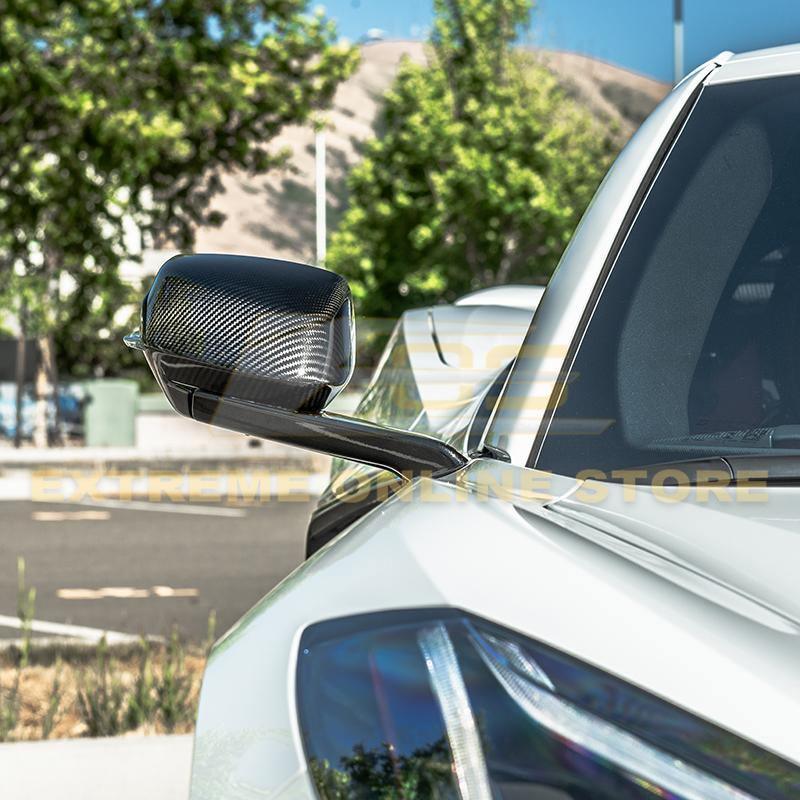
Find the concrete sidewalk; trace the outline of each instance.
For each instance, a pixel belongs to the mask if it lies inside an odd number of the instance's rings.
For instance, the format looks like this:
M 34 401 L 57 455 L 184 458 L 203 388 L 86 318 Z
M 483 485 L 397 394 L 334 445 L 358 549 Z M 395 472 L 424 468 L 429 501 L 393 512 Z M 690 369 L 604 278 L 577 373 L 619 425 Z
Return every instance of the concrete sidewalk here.
M 325 462 L 324 456 L 279 443 L 239 436 L 235 447 L 229 444 L 215 445 L 197 441 L 197 437 L 181 446 L 142 447 L 63 447 L 41 448 L 27 447 L 17 450 L 0 441 L 0 471 L 27 469 L 70 468 L 115 469 L 136 468 L 144 466 L 152 468 L 165 468 L 187 466 L 194 467 L 220 465 L 286 465 L 291 467 L 312 469 L 316 464 Z
M 0 796 L 5 800 L 140 800 L 186 800 L 189 794 L 192 742 L 191 735 L 176 736 L 124 737 L 109 739 L 80 739 L 0 744 Z
M 95 448 L 69 447 L 45 449 L 0 447 L 0 501 L 19 501 L 72 502 L 105 500 L 161 500 L 165 494 L 172 502 L 236 500 L 236 487 L 254 487 L 253 478 L 257 478 L 259 496 L 305 493 L 317 496 L 327 484 L 331 458 L 317 453 L 266 441 L 253 449 L 164 449 L 147 451 L 135 448 Z
M 188 463 L 167 465 L 142 467 L 135 470 L 56 468 L 48 470 L 0 470 L 0 501 L 27 501 L 41 503 L 66 503 L 121 510 L 164 510 L 164 503 L 171 505 L 170 512 L 196 514 L 213 511 L 208 505 L 223 502 L 239 503 L 274 498 L 307 496 L 318 497 L 329 483 L 329 467 L 316 469 L 294 468 L 283 463 L 245 465 L 233 463 L 196 468 Z M 238 516 L 233 510 L 219 511 L 219 516 Z

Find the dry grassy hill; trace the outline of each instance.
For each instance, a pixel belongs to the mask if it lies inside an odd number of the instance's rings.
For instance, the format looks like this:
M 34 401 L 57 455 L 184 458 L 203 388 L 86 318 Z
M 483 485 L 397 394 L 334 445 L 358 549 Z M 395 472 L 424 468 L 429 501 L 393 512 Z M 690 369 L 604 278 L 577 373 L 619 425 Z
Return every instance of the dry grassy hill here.
M 314 135 L 308 126 L 288 129 L 275 143 L 276 148 L 290 147 L 292 159 L 285 169 L 258 178 L 235 172 L 223 177 L 225 192 L 216 198 L 214 207 L 226 214 L 228 220 L 219 228 L 198 230 L 196 250 L 208 252 L 235 252 L 313 262 L 315 254 Z M 328 229 L 333 230 L 346 202 L 345 183 L 348 171 L 358 160 L 361 144 L 372 134 L 382 95 L 390 85 L 403 55 L 421 63 L 425 58 L 424 44 L 417 42 L 391 41 L 363 46 L 361 65 L 356 74 L 339 88 L 333 107 L 327 115 L 329 126 L 327 137 Z M 556 73 L 571 95 L 599 116 L 617 121 L 624 137 L 629 136 L 668 91 L 667 85 L 598 60 L 570 53 L 539 51 L 543 62 Z

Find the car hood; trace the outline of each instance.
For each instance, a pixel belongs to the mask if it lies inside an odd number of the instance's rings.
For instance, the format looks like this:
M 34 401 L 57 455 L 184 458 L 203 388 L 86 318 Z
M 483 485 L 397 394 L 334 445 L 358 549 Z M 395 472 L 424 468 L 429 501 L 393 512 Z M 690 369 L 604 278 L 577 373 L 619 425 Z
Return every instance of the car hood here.
M 791 570 L 791 552 L 793 490 L 772 496 L 760 511 L 756 502 L 737 514 L 735 507 L 689 502 L 670 505 L 637 490 L 632 504 L 624 500 L 613 486 L 600 503 L 583 496 L 593 486 L 490 459 L 479 459 L 448 479 L 415 481 L 368 513 L 285 579 L 215 646 L 206 668 L 196 735 L 193 787 L 211 787 L 202 796 L 218 796 L 213 787 L 231 785 L 251 787 L 248 797 L 271 797 L 291 786 L 299 797 L 314 797 L 297 728 L 294 677 L 301 633 L 315 622 L 391 609 L 454 607 L 528 636 L 632 684 L 800 765 L 796 720 L 800 717 L 800 627 L 786 617 L 798 590 L 772 579 L 769 560 L 748 571 L 746 562 L 766 558 L 763 542 L 777 541 Z
M 679 491 L 587 481 L 548 505 L 567 524 L 572 523 L 603 534 L 672 565 L 677 565 L 693 576 L 702 576 L 720 592 L 727 592 L 731 603 L 741 598 L 740 605 L 749 606 L 751 615 L 760 607 L 766 615 L 777 615 L 800 625 L 800 487 L 789 486 L 732 488 L 712 492 L 706 487 L 682 487 Z

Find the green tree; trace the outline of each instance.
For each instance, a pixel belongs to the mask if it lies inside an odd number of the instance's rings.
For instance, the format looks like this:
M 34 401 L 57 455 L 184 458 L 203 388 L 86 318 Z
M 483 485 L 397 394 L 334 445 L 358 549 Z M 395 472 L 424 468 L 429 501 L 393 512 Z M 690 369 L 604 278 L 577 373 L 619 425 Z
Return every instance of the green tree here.
M 428 798 L 436 800 L 453 796 L 453 774 L 450 750 L 443 737 L 431 744 L 420 747 L 408 754 L 398 754 L 387 744 L 369 750 L 360 744 L 355 745 L 351 755 L 342 757 L 340 765 L 334 767 L 326 761 L 312 758 L 309 765 L 311 775 L 320 796 L 325 800 L 346 800 L 350 798 L 369 797 L 378 800 L 394 800 L 398 798 Z
M 121 260 L 135 249 L 132 238 L 183 249 L 191 246 L 196 225 L 221 223 L 221 215 L 208 212 L 210 199 L 221 190 L 220 173 L 233 167 L 261 173 L 281 162 L 285 155 L 271 151 L 268 144 L 285 125 L 303 122 L 330 103 L 337 84 L 355 68 L 357 51 L 337 43 L 334 28 L 322 15 L 307 16 L 303 0 L 0 0 L 0 302 L 15 311 L 26 306 L 30 332 L 39 338 L 43 365 L 36 389 L 41 400 L 54 378 L 53 335 L 69 317 L 72 294 L 98 292 L 88 307 L 91 312 L 121 291 L 116 271 Z M 45 403 L 40 402 L 40 431 Z
M 122 377 L 137 380 L 142 387 L 152 390 L 157 388 L 151 373 L 136 351 L 120 346 L 121 338 L 138 326 L 141 290 L 121 280 L 116 269 L 83 271 L 74 287 L 64 297 L 59 297 L 57 307 L 57 325 L 53 332 L 54 354 L 59 373 L 68 374 L 71 379 L 82 380 L 105 376 Z
M 470 290 L 506 282 L 542 282 L 549 276 L 616 150 L 614 133 L 569 99 L 552 74 L 529 53 L 512 46 L 520 30 L 529 20 L 530 0 L 434 0 L 436 16 L 427 66 L 405 62 L 385 100 L 379 135 L 368 143 L 364 159 L 349 179 L 350 205 L 330 245 L 327 266 L 349 278 L 361 313 L 370 316 L 394 316 L 407 307 L 453 299 Z

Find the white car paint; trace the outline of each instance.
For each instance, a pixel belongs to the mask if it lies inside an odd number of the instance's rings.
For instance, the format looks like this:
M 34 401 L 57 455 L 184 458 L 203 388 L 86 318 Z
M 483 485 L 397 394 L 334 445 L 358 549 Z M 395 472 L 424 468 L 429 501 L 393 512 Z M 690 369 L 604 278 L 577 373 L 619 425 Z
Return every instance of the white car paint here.
M 800 715 L 797 664 L 800 659 L 800 621 L 748 598 L 733 587 L 723 592 L 716 583 L 656 555 L 656 548 L 605 535 L 601 523 L 563 518 L 547 493 L 537 498 L 524 489 L 520 467 L 487 461 L 473 463 L 454 484 L 423 482 L 407 489 L 417 500 L 398 494 L 298 569 L 258 605 L 218 645 L 207 668 L 196 741 L 192 798 L 315 797 L 305 766 L 294 705 L 294 674 L 299 636 L 307 625 L 321 620 L 380 609 L 449 605 L 470 611 L 559 648 L 796 761 L 800 761 L 796 722 Z M 556 479 L 555 494 L 571 496 L 581 488 L 576 480 Z M 520 487 L 482 497 L 476 487 Z M 791 589 L 791 604 L 800 603 L 800 584 Z M 604 510 L 613 515 L 617 497 Z
M 770 489 L 750 505 L 690 497 L 677 504 L 649 489 L 548 476 L 525 466 L 547 402 L 615 239 L 647 171 L 694 92 L 707 80 L 747 79 L 800 71 L 800 48 L 733 58 L 728 53 L 698 69 L 675 89 L 632 140 L 607 177 L 575 235 L 537 311 L 524 345 L 542 354 L 517 363 L 485 441 L 510 452 L 512 464 L 479 459 L 458 474 L 436 482 L 421 480 L 368 514 L 288 577 L 218 643 L 207 666 L 197 727 L 192 785 L 192 798 L 314 798 L 315 793 L 306 768 L 295 708 L 295 671 L 299 638 L 308 625 L 327 619 L 378 610 L 445 605 L 461 608 L 554 646 L 800 764 L 800 670 L 800 582 L 796 578 L 800 541 L 797 488 Z
M 451 430 L 464 424 L 474 413 L 474 406 L 495 376 L 516 357 L 530 324 L 533 310 L 501 305 L 462 305 L 439 306 L 405 312 L 401 321 L 414 380 L 424 408 L 430 430 L 440 432 L 445 439 Z
M 531 310 L 535 310 L 538 305 L 545 290 L 545 286 L 523 285 L 504 285 L 478 290 L 462 297 L 455 301 L 455 306 L 499 306 Z

